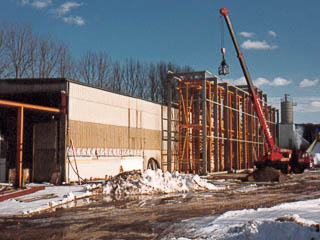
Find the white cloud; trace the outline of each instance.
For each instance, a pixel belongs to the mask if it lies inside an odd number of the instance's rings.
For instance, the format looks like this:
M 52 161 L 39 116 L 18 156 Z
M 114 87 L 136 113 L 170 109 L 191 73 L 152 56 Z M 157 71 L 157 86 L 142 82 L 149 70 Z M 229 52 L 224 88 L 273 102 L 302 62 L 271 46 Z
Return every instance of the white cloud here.
M 52 13 L 56 14 L 56 17 L 61 19 L 66 23 L 71 24 L 75 24 L 79 26 L 85 25 L 85 20 L 80 16 L 72 16 L 68 14 L 74 9 L 79 7 L 83 5 L 83 3 L 81 3 L 73 1 L 69 1 L 62 4 L 57 8 L 53 10 L 52 9 Z
M 265 78 L 261 77 L 259 77 L 253 81 L 255 86 L 260 87 L 264 85 L 267 86 L 285 86 L 291 84 L 291 81 L 284 78 L 278 77 L 275 78 L 271 81 Z M 241 77 L 237 79 L 224 79 L 234 85 L 242 85 L 247 84 L 245 78 L 246 77 Z
M 242 77 L 233 81 L 234 85 L 242 85 L 247 84 L 246 81 L 245 77 Z
M 250 38 L 254 36 L 254 33 L 250 32 L 240 32 L 239 35 L 243 37 Z
M 59 15 L 64 15 L 68 13 L 73 9 L 79 7 L 83 5 L 82 3 L 74 2 L 66 2 L 62 4 L 58 7 L 60 8 L 58 8 L 53 11 Z
M 85 25 L 85 20 L 80 16 L 73 16 L 69 13 L 74 9 L 77 8 L 83 5 L 83 3 L 82 2 L 70 1 L 66 1 L 60 5 L 56 8 L 51 7 L 49 11 L 52 14 L 58 19 L 60 19 L 69 24 L 75 24 L 80 26 Z M 48 7 L 52 4 L 53 0 L 18 0 L 18 2 L 16 2 L 22 6 L 30 6 L 38 9 L 42 9 Z
M 246 81 L 245 77 L 241 77 L 237 79 L 223 79 L 226 81 L 234 85 L 245 85 L 247 84 Z
M 314 80 L 305 79 L 303 80 L 299 83 L 299 87 L 303 88 L 306 87 L 312 87 L 317 85 L 319 81 L 318 79 Z
M 64 22 L 68 23 L 69 24 L 75 24 L 81 26 L 85 24 L 85 22 L 83 18 L 79 16 L 70 16 L 68 17 L 63 17 Z
M 290 84 L 291 82 L 291 81 L 280 77 L 276 77 L 270 84 L 272 86 L 285 86 Z
M 28 0 L 22 0 L 21 3 L 22 6 L 28 5 L 33 7 L 35 8 L 42 9 L 47 7 L 52 4 L 52 0 L 36 0 L 32 1 Z
M 21 5 L 26 5 L 30 4 L 29 0 L 21 0 Z
M 264 78 L 261 77 L 257 78 L 254 82 L 254 84 L 258 87 L 264 85 L 270 85 L 270 81 Z
M 285 86 L 291 84 L 291 81 L 284 78 L 278 77 L 274 78 L 273 81 L 271 81 L 267 79 L 260 77 L 258 78 L 254 81 L 254 84 L 259 87 L 263 85 L 274 86 Z
M 311 104 L 312 107 L 319 110 L 320 112 L 320 101 L 313 101 Z
M 269 33 L 268 34 L 273 37 L 276 37 L 277 35 L 275 31 L 271 30 L 267 32 Z
M 248 50 L 252 49 L 257 50 L 272 50 L 278 48 L 278 46 L 274 45 L 270 45 L 265 41 L 256 41 L 246 40 L 246 41 L 242 43 L 241 47 Z
M 298 97 L 293 99 L 295 100 L 293 101 L 297 102 L 297 106 L 295 107 L 295 111 L 298 112 L 320 112 L 320 97 Z

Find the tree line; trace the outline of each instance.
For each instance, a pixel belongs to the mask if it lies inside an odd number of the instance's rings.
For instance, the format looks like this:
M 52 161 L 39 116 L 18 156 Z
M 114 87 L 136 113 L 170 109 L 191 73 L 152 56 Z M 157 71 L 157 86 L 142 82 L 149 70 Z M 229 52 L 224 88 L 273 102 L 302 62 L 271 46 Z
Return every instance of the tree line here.
M 131 58 L 122 62 L 113 59 L 105 52 L 84 51 L 78 58 L 73 57 L 68 47 L 61 41 L 53 38 L 49 35 L 43 36 L 34 33 L 31 26 L 27 24 L 17 24 L 5 22 L 1 24 L 0 33 L 0 78 L 68 78 L 82 82 L 118 93 L 130 95 L 157 102 L 164 102 L 167 94 L 167 71 L 180 72 L 190 71 L 193 69 L 189 66 L 181 66 L 168 62 L 160 61 L 156 63 L 144 63 Z

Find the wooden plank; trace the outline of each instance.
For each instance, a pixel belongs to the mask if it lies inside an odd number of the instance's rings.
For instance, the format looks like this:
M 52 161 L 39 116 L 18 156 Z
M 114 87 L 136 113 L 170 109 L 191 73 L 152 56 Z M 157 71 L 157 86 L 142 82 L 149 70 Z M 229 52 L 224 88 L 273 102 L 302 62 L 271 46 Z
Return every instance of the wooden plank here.
M 20 197 L 18 196 L 23 196 L 29 194 L 42 190 L 46 189 L 45 188 L 45 186 L 38 186 L 36 187 L 31 187 L 33 188 L 18 191 L 12 192 L 8 194 L 6 194 L 0 195 L 0 202 L 3 201 L 13 198 Z
M 54 198 L 59 197 L 56 194 L 52 193 L 50 194 L 45 194 L 33 197 L 25 198 L 16 198 L 15 200 L 19 201 L 20 202 L 30 202 L 40 200 Z

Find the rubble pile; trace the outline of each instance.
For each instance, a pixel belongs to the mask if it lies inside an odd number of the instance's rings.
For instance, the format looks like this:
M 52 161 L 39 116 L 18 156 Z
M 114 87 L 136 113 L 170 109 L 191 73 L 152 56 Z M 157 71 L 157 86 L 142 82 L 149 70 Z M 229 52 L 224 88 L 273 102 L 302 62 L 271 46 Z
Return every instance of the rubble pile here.
M 269 182 L 276 181 L 280 182 L 284 180 L 285 179 L 285 175 L 280 171 L 275 169 L 271 167 L 266 167 L 262 168 L 259 168 L 257 169 L 253 172 L 247 175 L 245 179 L 244 179 L 245 181 L 254 182 Z
M 108 180 L 105 185 L 103 190 L 104 194 L 119 195 L 132 195 L 153 194 L 183 192 L 207 190 L 221 190 L 226 188 L 224 187 L 218 187 L 212 184 L 201 178 L 197 175 L 187 174 L 181 174 L 177 172 L 171 173 L 167 172 L 163 173 L 160 169 L 154 170 L 149 169 L 143 172 L 139 171 L 133 171 L 121 173 L 114 177 Z

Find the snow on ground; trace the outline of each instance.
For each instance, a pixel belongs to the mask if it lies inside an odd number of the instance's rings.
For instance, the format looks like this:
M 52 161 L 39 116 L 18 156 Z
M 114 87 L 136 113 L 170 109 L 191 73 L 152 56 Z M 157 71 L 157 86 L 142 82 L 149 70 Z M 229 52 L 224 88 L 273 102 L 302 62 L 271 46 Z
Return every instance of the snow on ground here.
M 163 239 L 177 239 L 181 240 L 194 239 L 243 239 L 262 240 L 271 239 L 275 240 L 290 239 L 320 239 L 319 225 L 320 221 L 320 199 L 311 200 L 288 203 L 278 205 L 271 208 L 247 209 L 236 211 L 230 211 L 218 216 L 211 216 L 200 218 L 187 219 L 179 223 L 174 224 L 169 234 Z M 124 173 L 124 174 L 112 179 L 102 186 L 104 194 L 109 195 L 141 195 L 145 194 L 149 195 L 163 193 L 185 192 L 196 191 L 222 191 L 229 188 L 224 186 L 218 187 L 201 178 L 197 175 L 173 173 L 164 173 L 160 170 L 154 171 L 148 170 L 142 173 L 140 172 L 134 172 L 130 174 Z M 72 201 L 75 197 L 79 198 L 83 197 L 90 196 L 97 185 L 86 185 L 76 186 L 47 186 L 46 189 L 27 195 L 21 197 L 0 202 L 0 216 L 17 215 L 21 215 L 36 212 Z M 54 198 L 38 200 L 29 202 L 20 202 L 19 199 L 24 198 L 33 198 L 51 194 L 55 194 Z M 258 187 L 254 184 L 238 189 L 238 191 L 255 191 Z
M 15 215 L 21 215 L 30 213 L 34 212 L 38 212 L 42 210 L 57 206 L 57 205 L 72 201 L 75 197 L 79 198 L 92 194 L 86 190 L 83 186 L 46 186 L 45 190 L 41 190 L 34 193 L 15 198 L 0 202 L 0 216 Z M 19 199 L 34 198 L 45 195 L 50 195 L 48 194 L 53 194 L 57 197 L 47 199 L 43 199 L 29 202 L 22 202 L 18 201 Z
M 307 239 L 320 239 L 319 225 L 320 223 L 320 198 L 313 200 L 302 201 L 282 204 L 269 208 L 261 208 L 256 210 L 252 209 L 247 209 L 236 211 L 230 211 L 218 216 L 211 216 L 207 217 L 190 219 L 183 221 L 175 226 L 176 229 L 182 229 L 168 235 L 167 239 L 177 239 L 181 240 L 192 239 L 239 239 L 264 240 L 271 239 L 275 240 L 290 239 L 294 240 Z M 171 236 L 182 236 L 178 238 L 170 237 Z
M 160 169 L 156 170 L 157 171 L 149 170 L 144 171 L 141 175 L 138 173 L 130 176 L 126 176 L 123 178 L 118 178 L 113 181 L 109 181 L 104 188 L 104 194 L 127 195 L 152 194 L 161 193 L 165 193 L 186 192 L 204 190 L 202 191 L 213 190 L 215 191 L 227 189 L 225 186 L 216 186 L 212 184 L 207 182 L 205 179 L 201 179 L 198 175 L 186 174 L 182 174 L 175 172 L 172 174 L 168 172 L 163 173 Z
M 180 174 L 176 172 L 172 174 L 168 172 L 164 173 L 160 170 L 155 171 L 151 170 L 147 170 L 142 173 L 138 171 L 134 171 L 129 174 L 120 175 L 106 183 L 103 187 L 103 193 L 107 195 L 140 195 L 145 194 L 149 195 L 163 193 L 187 192 L 200 190 L 204 191 L 221 190 L 225 189 L 225 187 L 218 187 L 201 178 L 197 175 L 187 174 Z M 80 198 L 92 195 L 92 191 L 90 191 L 98 186 L 86 184 L 79 186 L 47 186 L 46 189 L 24 196 L 0 202 L 0 216 L 17 215 L 27 214 L 55 207 L 62 204 L 73 201 L 75 197 Z M 47 199 L 37 200 L 29 202 L 20 202 L 19 199 L 32 198 L 39 196 L 43 196 L 55 193 L 56 197 Z M 30 184 L 30 186 L 34 186 L 34 184 Z

